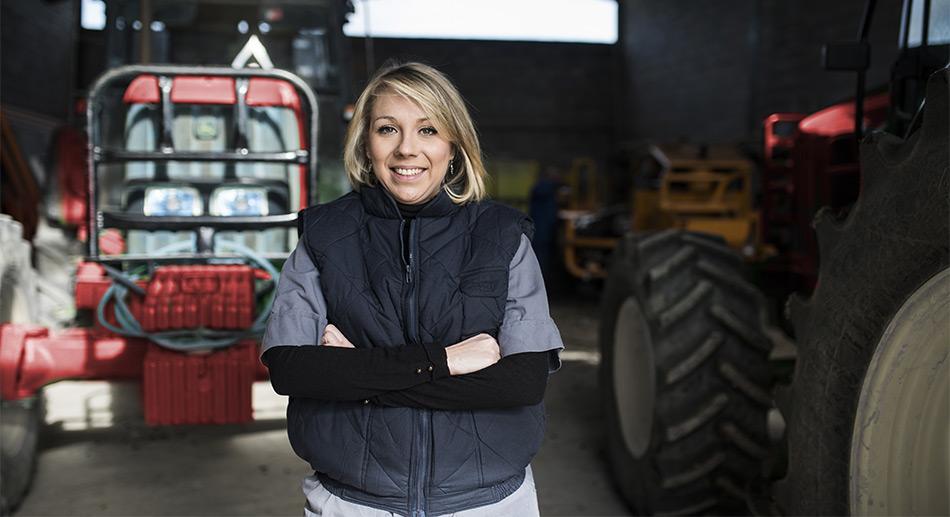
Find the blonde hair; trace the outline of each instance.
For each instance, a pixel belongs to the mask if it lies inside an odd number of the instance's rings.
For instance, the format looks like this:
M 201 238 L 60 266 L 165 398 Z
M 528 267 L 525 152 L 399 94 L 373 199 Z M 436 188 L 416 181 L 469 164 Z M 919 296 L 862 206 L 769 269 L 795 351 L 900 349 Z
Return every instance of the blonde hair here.
M 434 68 L 420 63 L 411 62 L 386 66 L 376 73 L 357 100 L 352 118 L 347 129 L 344 146 L 344 166 L 351 185 L 357 190 L 363 185 L 373 185 L 376 181 L 368 154 L 367 143 L 369 120 L 375 99 L 384 93 L 394 93 L 414 102 L 424 111 L 440 132 L 452 145 L 454 151 L 453 164 L 454 174 L 446 176 L 443 188 L 455 204 L 462 204 L 483 199 L 486 194 L 485 179 L 487 174 L 483 164 L 480 145 L 473 122 L 461 94 L 446 76 Z

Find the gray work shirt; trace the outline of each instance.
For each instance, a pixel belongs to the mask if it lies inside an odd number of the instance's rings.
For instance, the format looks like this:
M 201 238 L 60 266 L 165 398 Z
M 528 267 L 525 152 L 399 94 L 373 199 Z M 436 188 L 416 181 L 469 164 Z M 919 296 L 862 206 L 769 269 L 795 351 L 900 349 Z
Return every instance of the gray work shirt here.
M 527 236 L 522 235 L 519 247 L 510 263 L 508 293 L 503 322 L 497 339 L 502 357 L 518 353 L 550 351 L 550 372 L 556 371 L 560 366 L 559 351 L 564 348 L 559 332 L 550 315 L 546 293 L 540 268 Z M 276 295 L 261 346 L 261 353 L 274 346 L 285 345 L 318 345 L 327 322 L 327 305 L 320 286 L 319 272 L 307 253 L 301 240 L 284 264 L 278 284 Z

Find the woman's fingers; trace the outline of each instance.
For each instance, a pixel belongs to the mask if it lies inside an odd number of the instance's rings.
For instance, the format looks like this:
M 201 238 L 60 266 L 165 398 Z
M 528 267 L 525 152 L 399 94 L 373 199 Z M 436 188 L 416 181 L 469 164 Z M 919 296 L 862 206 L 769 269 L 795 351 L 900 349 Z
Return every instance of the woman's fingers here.
M 337 337 L 334 332 L 336 329 L 331 323 L 325 327 L 322 340 L 322 344 L 329 346 L 337 346 L 339 341 Z
M 328 324 L 324 330 L 323 344 L 327 346 L 332 346 L 348 348 L 356 348 L 342 333 L 338 328 L 331 324 Z
M 488 367 L 500 361 L 500 349 L 496 340 L 488 334 L 479 334 L 454 345 L 445 348 L 450 375 L 461 375 L 474 372 Z

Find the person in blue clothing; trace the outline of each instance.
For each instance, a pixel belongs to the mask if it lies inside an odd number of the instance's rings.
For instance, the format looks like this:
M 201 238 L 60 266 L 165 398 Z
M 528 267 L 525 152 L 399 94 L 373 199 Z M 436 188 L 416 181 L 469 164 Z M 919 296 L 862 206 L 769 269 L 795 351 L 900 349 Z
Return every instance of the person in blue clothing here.
M 543 280 L 530 243 L 532 224 L 521 212 L 485 199 L 485 170 L 473 122 L 457 89 L 441 72 L 420 63 L 386 66 L 372 78 L 358 100 L 345 140 L 344 163 L 354 191 L 334 201 L 303 210 L 298 221 L 300 240 L 284 266 L 261 350 L 276 393 L 289 396 L 287 431 L 293 449 L 315 472 L 303 480 L 305 515 L 344 516 L 538 516 L 538 504 L 530 463 L 541 443 L 544 429 L 543 397 L 549 375 L 559 367 L 560 334 L 550 316 Z
M 534 224 L 535 232 L 532 242 L 533 249 L 538 259 L 542 272 L 550 283 L 554 271 L 557 249 L 556 245 L 558 230 L 558 213 L 565 188 L 560 172 L 555 166 L 548 166 L 539 175 L 538 179 L 532 187 L 529 196 L 529 214 Z

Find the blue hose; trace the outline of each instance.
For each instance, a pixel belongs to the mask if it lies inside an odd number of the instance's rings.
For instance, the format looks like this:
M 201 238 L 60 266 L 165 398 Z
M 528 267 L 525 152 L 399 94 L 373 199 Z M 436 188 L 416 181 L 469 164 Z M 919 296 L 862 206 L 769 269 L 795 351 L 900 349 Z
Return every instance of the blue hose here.
M 262 309 L 249 329 L 227 331 L 206 329 L 202 328 L 151 333 L 144 331 L 124 301 L 129 289 L 118 283 L 113 283 L 102 297 L 97 308 L 97 317 L 100 324 L 113 333 L 127 337 L 146 338 L 166 348 L 181 351 L 191 351 L 227 347 L 245 338 L 263 335 L 267 319 L 275 296 L 279 273 L 271 263 L 246 246 L 233 241 L 221 241 L 216 244 L 240 254 L 271 275 L 274 285 Z M 118 326 L 110 324 L 105 317 L 105 308 L 110 300 L 114 300 L 114 313 Z M 161 249 L 160 252 L 167 253 L 190 247 L 190 242 L 176 243 Z M 135 281 L 135 277 L 128 277 L 129 281 Z

